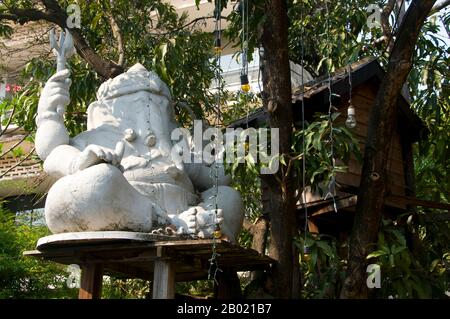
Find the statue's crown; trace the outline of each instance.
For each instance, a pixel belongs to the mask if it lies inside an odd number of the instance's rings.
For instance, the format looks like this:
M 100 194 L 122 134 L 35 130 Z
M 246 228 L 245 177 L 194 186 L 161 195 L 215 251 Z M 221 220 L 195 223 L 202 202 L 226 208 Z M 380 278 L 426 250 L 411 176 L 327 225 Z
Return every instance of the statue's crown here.
M 160 79 L 156 73 L 147 70 L 144 66 L 139 63 L 137 63 L 126 72 L 119 75 L 112 79 L 108 80 L 101 85 L 97 92 L 97 99 L 100 100 L 115 98 L 123 95 L 135 93 L 144 90 L 156 94 L 164 96 L 171 100 L 170 91 L 166 84 Z

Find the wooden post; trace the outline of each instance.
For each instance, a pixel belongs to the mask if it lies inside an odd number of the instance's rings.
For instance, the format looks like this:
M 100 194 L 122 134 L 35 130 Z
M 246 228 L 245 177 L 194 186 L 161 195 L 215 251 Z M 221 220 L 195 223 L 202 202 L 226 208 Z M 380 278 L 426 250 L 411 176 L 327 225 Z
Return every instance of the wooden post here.
M 100 299 L 101 297 L 103 270 L 103 266 L 100 264 L 96 264 L 90 263 L 82 266 L 82 271 L 80 284 L 79 295 L 79 299 Z
M 218 272 L 216 277 L 217 283 L 215 286 L 215 297 L 218 299 L 235 299 L 242 298 L 242 294 L 239 277 L 237 275 L 236 271 L 229 269 L 224 269 L 222 272 Z
M 174 299 L 175 295 L 175 266 L 173 260 L 165 256 L 165 252 L 162 247 L 157 247 L 157 255 L 159 258 L 155 260 L 154 267 L 153 294 L 153 299 Z

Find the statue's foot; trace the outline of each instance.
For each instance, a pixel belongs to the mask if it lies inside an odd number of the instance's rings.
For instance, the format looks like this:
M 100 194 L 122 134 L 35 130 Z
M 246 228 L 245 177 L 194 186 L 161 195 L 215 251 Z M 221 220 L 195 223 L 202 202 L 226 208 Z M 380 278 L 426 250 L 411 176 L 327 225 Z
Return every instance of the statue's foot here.
M 203 207 L 198 206 L 190 208 L 184 212 L 178 215 L 171 215 L 171 223 L 176 226 L 177 230 L 177 234 L 189 234 L 198 236 L 200 238 L 210 238 L 213 236 L 218 224 L 220 228 L 220 226 L 223 222 L 223 212 L 220 208 L 217 211 L 213 210 L 205 210 Z
M 177 230 L 177 234 L 188 234 L 195 235 L 197 227 L 196 228 L 197 222 L 197 209 L 196 207 L 192 207 L 178 215 L 169 215 L 170 220 L 171 224 L 175 225 Z
M 218 209 L 216 214 L 216 210 L 205 210 L 201 208 L 197 210 L 197 236 L 200 238 L 209 238 L 213 237 L 215 231 L 218 226 L 222 225 L 224 220 L 223 217 L 223 209 Z

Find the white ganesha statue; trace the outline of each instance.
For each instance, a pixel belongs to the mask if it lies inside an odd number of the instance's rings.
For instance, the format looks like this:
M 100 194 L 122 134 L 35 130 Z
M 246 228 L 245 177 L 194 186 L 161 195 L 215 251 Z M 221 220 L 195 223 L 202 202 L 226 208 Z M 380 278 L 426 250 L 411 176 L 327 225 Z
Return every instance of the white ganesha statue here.
M 69 104 L 70 73 L 68 69 L 60 70 L 48 80 L 42 92 L 38 108 L 36 142 L 36 151 L 44 163 L 44 170 L 50 175 L 58 179 L 49 191 L 45 207 L 46 222 L 53 233 L 118 230 L 141 232 L 150 232 L 157 224 L 170 227 L 179 234 L 190 234 L 203 238 L 211 237 L 219 224 L 222 234 L 234 242 L 241 228 L 243 220 L 243 204 L 239 193 L 229 186 L 230 178 L 224 174 L 223 166 L 218 166 L 218 188 L 215 179 L 211 178 L 211 171 L 215 165 L 181 163 L 173 158 L 172 149 L 175 143 L 171 139 L 171 131 L 177 127 L 170 92 L 165 83 L 154 73 L 145 69 L 142 65 L 136 64 L 126 72 L 102 84 L 97 93 L 97 100 L 90 105 L 87 111 L 87 130 L 71 139 L 64 124 L 65 107 Z

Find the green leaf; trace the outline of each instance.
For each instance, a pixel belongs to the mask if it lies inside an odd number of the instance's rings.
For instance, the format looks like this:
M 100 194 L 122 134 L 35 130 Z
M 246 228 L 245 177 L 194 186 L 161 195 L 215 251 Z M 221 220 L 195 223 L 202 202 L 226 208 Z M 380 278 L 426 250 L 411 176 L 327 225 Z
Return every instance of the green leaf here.
M 286 162 L 285 157 L 282 153 L 279 158 L 280 163 L 285 166 L 287 166 Z
M 373 252 L 368 255 L 367 255 L 366 259 L 375 258 L 382 256 L 387 255 L 390 253 L 384 250 L 377 250 Z
M 405 246 L 399 246 L 393 245 L 391 249 L 392 254 L 396 255 L 397 254 L 403 251 L 408 248 Z
M 328 257 L 333 258 L 335 257 L 335 253 L 334 255 L 332 248 L 325 242 L 323 241 L 317 241 L 316 243 L 319 248 L 321 248 L 321 249 Z

